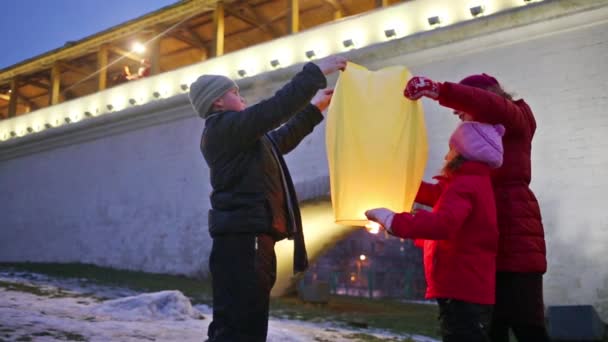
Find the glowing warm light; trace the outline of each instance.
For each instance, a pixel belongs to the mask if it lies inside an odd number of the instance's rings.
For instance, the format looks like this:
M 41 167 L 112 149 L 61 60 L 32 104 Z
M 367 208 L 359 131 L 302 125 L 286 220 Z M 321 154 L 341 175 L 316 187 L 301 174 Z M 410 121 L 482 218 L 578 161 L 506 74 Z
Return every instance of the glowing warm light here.
M 369 221 L 365 226 L 368 232 L 372 234 L 378 234 L 380 230 L 381 226 L 379 223 L 373 221 Z
M 411 74 L 405 67 L 397 66 L 372 71 L 350 62 L 349 67 L 340 75 L 328 111 L 326 126 L 326 147 L 329 169 L 331 195 L 336 223 L 365 227 L 369 221 L 364 214 L 367 209 L 385 207 L 397 212 L 409 211 L 412 205 L 424 173 L 428 149 L 422 104 L 418 101 L 404 101 L 401 93 L 389 91 L 405 85 Z M 377 113 L 374 121 L 368 119 L 370 112 Z M 361 83 L 369 87 L 360 87 Z M 416 150 L 409 147 L 416 146 Z
M 146 50 L 146 48 L 142 43 L 138 42 L 134 42 L 132 46 L 132 52 L 134 52 L 140 54 L 144 53 Z
M 366 260 L 366 256 L 363 254 L 361 254 L 359 258 L 361 261 L 365 261 Z
M 356 281 L 356 277 L 353 275 L 352 274 L 350 278 L 351 282 L 355 282 Z
M 335 224 L 331 204 L 327 201 L 319 201 L 317 202 L 309 202 L 301 207 L 304 234 L 309 263 L 313 264 L 314 260 L 332 247 L 341 240 L 353 232 L 353 226 L 348 226 Z M 277 277 L 275 285 L 272 290 L 272 295 L 275 296 L 284 294 L 292 288 L 295 278 L 293 272 L 293 241 L 285 239 L 276 243 L 275 250 L 277 261 Z

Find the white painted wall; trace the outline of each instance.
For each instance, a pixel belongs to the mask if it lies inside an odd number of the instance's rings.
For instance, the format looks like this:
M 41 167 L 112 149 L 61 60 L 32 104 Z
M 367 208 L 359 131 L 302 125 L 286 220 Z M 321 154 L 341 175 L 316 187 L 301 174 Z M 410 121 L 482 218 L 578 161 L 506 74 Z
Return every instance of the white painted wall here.
M 559 0 L 535 12 L 508 14 L 383 44 L 348 54 L 355 62 L 374 68 L 397 64 L 407 65 L 413 72 L 442 81 L 457 81 L 471 73 L 487 72 L 497 77 L 507 89 L 526 99 L 536 113 L 538 128 L 533 147 L 533 188 L 541 204 L 548 246 L 549 270 L 545 278 L 545 296 L 547 304 L 594 304 L 604 319 L 608 321 L 608 212 L 605 208 L 608 185 L 608 114 L 608 7 L 606 3 L 594 9 L 560 6 Z M 40 152 L 0 161 L 0 261 L 85 262 L 128 269 L 197 275 L 206 273 L 210 241 L 206 228 L 208 201 L 208 175 L 198 147 L 202 121 L 192 115 L 183 95 L 174 111 L 180 113 L 175 120 Z M 298 187 L 303 197 L 313 197 L 327 191 L 327 165 L 324 148 L 324 128 L 323 124 L 286 158 Z M 458 122 L 448 110 L 425 100 L 430 153 L 426 179 L 440 168 L 450 132 Z M 275 90 L 293 69 L 243 81 L 243 93 L 252 102 Z

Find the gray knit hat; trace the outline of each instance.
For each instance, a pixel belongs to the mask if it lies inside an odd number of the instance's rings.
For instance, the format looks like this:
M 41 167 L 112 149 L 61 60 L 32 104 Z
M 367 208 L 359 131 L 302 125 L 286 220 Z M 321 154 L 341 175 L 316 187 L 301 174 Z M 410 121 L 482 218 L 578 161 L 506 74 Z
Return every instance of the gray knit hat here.
M 189 98 L 192 105 L 201 118 L 205 119 L 211 113 L 213 102 L 222 96 L 228 91 L 233 88 L 238 88 L 237 84 L 229 78 L 221 75 L 203 75 L 190 85 Z

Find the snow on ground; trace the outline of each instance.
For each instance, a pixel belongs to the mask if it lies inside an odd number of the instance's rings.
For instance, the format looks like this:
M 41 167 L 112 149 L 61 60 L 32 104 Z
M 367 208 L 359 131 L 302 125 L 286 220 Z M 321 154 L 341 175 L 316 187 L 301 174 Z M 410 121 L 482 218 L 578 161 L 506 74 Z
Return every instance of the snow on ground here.
M 108 341 L 203 341 L 206 336 L 206 331 L 212 317 L 210 307 L 203 305 L 192 306 L 188 298 L 178 291 L 166 291 L 139 294 L 127 289 L 98 286 L 81 286 L 87 280 L 61 280 L 28 273 L 0 273 L 0 341 Z M 410 336 L 400 336 L 370 329 L 360 330 L 342 327 L 334 323 L 316 323 L 272 318 L 269 323 L 268 341 L 292 341 L 296 342 L 321 341 L 355 341 L 354 334 L 367 334 L 390 341 L 402 340 Z M 413 341 L 434 342 L 438 340 L 420 336 L 411 336 Z M 114 298 L 108 300 L 102 298 Z

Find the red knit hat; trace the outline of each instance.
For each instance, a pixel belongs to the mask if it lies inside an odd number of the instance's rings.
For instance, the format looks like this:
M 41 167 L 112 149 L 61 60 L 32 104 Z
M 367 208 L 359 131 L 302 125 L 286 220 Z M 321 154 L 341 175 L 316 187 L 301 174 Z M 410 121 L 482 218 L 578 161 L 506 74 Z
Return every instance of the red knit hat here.
M 483 162 L 493 168 L 497 168 L 501 166 L 503 161 L 503 150 L 502 137 L 505 132 L 505 127 L 499 124 L 495 125 L 471 121 L 465 121 L 460 124 L 453 133 L 450 138 L 449 143 L 456 151 L 468 160 Z
M 497 80 L 493 77 L 487 74 L 483 73 L 469 76 L 463 79 L 458 83 L 470 86 L 483 89 L 487 89 L 491 87 L 500 86 Z

